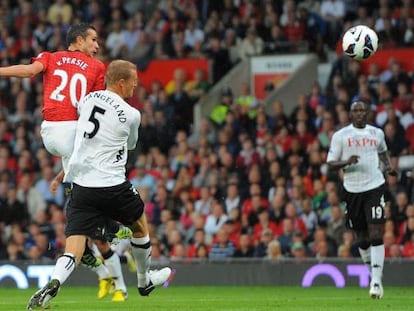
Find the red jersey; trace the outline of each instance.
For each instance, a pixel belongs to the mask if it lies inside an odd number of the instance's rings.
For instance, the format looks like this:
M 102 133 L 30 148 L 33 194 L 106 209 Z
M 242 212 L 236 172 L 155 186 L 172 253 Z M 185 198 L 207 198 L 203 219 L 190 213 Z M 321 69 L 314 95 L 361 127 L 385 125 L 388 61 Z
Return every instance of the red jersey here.
M 77 120 L 78 116 L 76 107 L 79 100 L 87 94 L 94 91 L 105 89 L 104 81 L 106 69 L 104 64 L 100 61 L 79 51 L 60 51 L 55 53 L 44 52 L 33 58 L 33 62 L 37 61 L 42 63 L 44 67 L 43 72 L 43 107 L 42 111 L 44 120 L 51 121 L 68 121 Z

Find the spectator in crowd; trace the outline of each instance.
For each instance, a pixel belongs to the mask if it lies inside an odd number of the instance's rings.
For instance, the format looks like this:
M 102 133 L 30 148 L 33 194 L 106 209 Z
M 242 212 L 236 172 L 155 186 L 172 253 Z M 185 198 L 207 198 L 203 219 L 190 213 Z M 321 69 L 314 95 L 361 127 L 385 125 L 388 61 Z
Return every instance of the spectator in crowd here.
M 280 244 L 278 240 L 273 240 L 269 242 L 267 252 L 267 259 L 272 262 L 281 260 L 284 258 L 281 252 L 281 249 Z
M 186 82 L 185 89 L 192 102 L 196 102 L 199 100 L 208 92 L 210 85 L 205 76 L 203 69 L 199 68 L 195 68 L 193 72 L 193 79 L 192 79 Z
M 259 164 L 260 160 L 260 155 L 255 148 L 254 144 L 250 138 L 246 137 L 242 143 L 242 148 L 239 153 L 239 154 L 236 159 L 236 165 L 238 169 L 245 173 L 247 173 L 255 164 Z
M 251 239 L 248 234 L 244 233 L 239 236 L 238 248 L 235 251 L 233 255 L 236 258 L 250 258 L 254 256 L 254 252 L 255 250 L 251 242 Z
M 10 262 L 17 262 L 20 260 L 25 260 L 29 258 L 24 254 L 24 253 L 17 243 L 13 241 L 12 241 L 8 243 L 7 248 L 7 253 L 6 258 L 1 258 L 7 260 Z
M 267 230 L 271 232 L 272 238 L 276 236 L 278 231 L 277 225 L 270 219 L 270 217 L 268 208 L 262 207 L 257 211 L 258 217 L 258 222 L 254 225 L 253 229 L 253 233 L 254 235 L 253 240 L 255 243 L 259 242 L 262 234 L 265 230 Z
M 46 209 L 46 202 L 39 191 L 36 188 L 34 184 L 33 175 L 29 172 L 24 172 L 21 177 L 17 190 L 17 200 L 22 203 L 26 204 L 31 219 L 35 219 L 38 214 L 44 212 Z
M 183 81 L 175 81 L 174 88 L 169 96 L 168 100 L 174 108 L 174 118 L 175 128 L 178 130 L 183 130 L 187 133 L 187 137 L 190 133 L 190 128 L 192 128 L 193 123 L 193 119 L 194 109 L 193 111 L 194 102 L 190 98 L 186 90 L 185 91 L 185 86 Z
M 327 225 L 327 232 L 328 236 L 332 237 L 334 240 L 337 246 L 342 245 L 343 235 L 346 229 L 345 223 L 345 219 L 341 207 L 337 205 L 333 205 L 331 208 L 331 218 L 328 220 Z
M 40 179 L 35 182 L 35 187 L 41 194 L 43 198 L 46 202 L 52 203 L 52 202 L 63 208 L 65 201 L 66 197 L 65 196 L 63 184 L 59 184 L 54 194 L 52 194 L 50 190 L 50 186 L 55 176 L 52 166 L 47 163 L 41 170 L 42 175 Z
M 328 38 L 330 47 L 333 47 L 336 42 L 334 40 L 338 37 L 341 32 L 346 11 L 345 10 L 344 0 L 324 0 L 321 2 L 320 13 L 321 17 L 327 22 L 328 28 L 328 34 L 330 38 Z
M 195 201 L 195 211 L 203 216 L 207 216 L 211 213 L 213 209 L 214 199 L 207 184 L 203 185 L 201 185 L 199 199 Z
M 144 36 L 143 30 L 139 28 L 139 25 L 137 21 L 132 17 L 127 20 L 126 25 L 126 29 L 122 30 L 123 40 L 125 43 L 126 50 L 126 54 L 129 58 L 131 56 L 139 41 L 141 36 Z
M 403 245 L 407 242 L 411 240 L 411 236 L 414 231 L 414 216 L 409 216 L 411 217 L 407 218 L 403 231 L 398 237 L 397 235 L 397 242 L 399 242 L 399 244 Z
M 397 241 L 396 239 L 396 235 L 394 231 L 387 230 L 384 232 L 383 239 L 385 251 L 385 258 L 389 258 L 390 256 L 390 250 L 393 244 L 394 245 L 395 245 Z
M 216 135 L 215 131 L 213 131 L 211 122 L 208 118 L 204 118 L 200 120 L 199 124 L 199 128 L 194 128 L 190 136 L 188 137 L 187 142 L 190 147 L 196 149 L 198 149 L 200 142 L 200 140 L 205 139 L 206 139 L 209 145 L 213 145 L 216 140 Z
M 238 188 L 237 184 L 233 183 L 229 184 L 228 183 L 227 190 L 225 199 L 226 213 L 230 214 L 232 209 L 235 209 L 240 210 L 241 206 L 241 197 L 240 197 Z
M 278 24 L 274 24 L 273 26 L 272 24 L 270 31 L 270 35 L 266 42 L 265 43 L 263 50 L 263 54 L 268 54 L 285 53 L 290 51 L 290 46 L 287 37 L 286 37 L 282 27 Z
M 188 258 L 192 258 L 197 257 L 197 250 L 199 246 L 204 245 L 209 245 L 207 244 L 206 243 L 206 238 L 204 229 L 200 228 L 199 228 L 197 229 L 196 229 L 194 234 L 190 241 L 189 245 L 187 248 L 187 256 Z M 208 250 L 207 248 L 207 254 L 208 252 L 209 248 Z
M 8 226 L 17 224 L 23 227 L 29 223 L 32 218 L 31 218 L 27 209 L 27 203 L 21 202 L 17 199 L 17 190 L 15 186 L 9 185 L 7 191 L 6 196 L 7 196 L 5 200 L 3 200 L 2 205 L 0 216 L 0 222 L 4 223 L 4 225 Z
M 396 124 L 392 122 L 387 122 L 384 126 L 384 132 L 386 141 L 389 146 L 390 154 L 391 158 L 395 158 L 399 156 L 399 155 L 406 154 L 407 150 L 408 144 L 403 133 L 403 129 L 402 128 L 399 132 Z M 398 125 L 401 127 L 400 123 Z
M 295 205 L 292 201 L 291 201 L 286 204 L 285 209 L 285 214 L 286 218 L 290 219 L 292 223 L 293 229 L 295 231 L 301 232 L 302 236 L 305 238 L 307 237 L 308 233 L 306 225 L 302 218 L 297 214 L 299 214 Z
M 412 232 L 410 236 L 410 239 L 403 244 L 403 246 L 402 253 L 403 257 L 408 258 L 414 258 L 414 232 Z
M 259 36 L 258 37 L 257 30 L 252 27 L 246 30 L 246 37 L 244 38 L 240 44 L 239 52 L 239 56 L 241 60 L 247 60 L 249 57 L 254 56 L 261 55 L 263 51 L 264 47 L 264 43 L 263 39 Z
M 305 24 L 299 20 L 298 16 L 296 12 L 296 8 L 294 9 L 288 9 L 286 12 L 286 21 L 283 26 L 283 30 L 291 47 L 290 50 L 294 52 L 300 51 L 300 45 L 301 41 L 305 38 Z
M 309 49 L 316 52 L 320 60 L 322 61 L 326 60 L 327 55 L 324 49 L 324 39 L 327 33 L 327 24 L 325 20 L 319 15 L 317 11 L 310 8 L 311 4 L 305 2 L 301 5 L 300 3 L 298 8 L 299 12 L 299 18 L 301 22 L 305 25 L 305 34 L 304 38 L 309 42 Z
M 338 248 L 337 257 L 342 258 L 352 258 L 351 248 L 347 245 L 346 244 L 342 244 L 338 246 Z
M 315 231 L 313 239 L 309 244 L 309 248 L 312 254 L 317 257 L 319 256 L 324 257 L 332 257 L 336 256 L 337 252 L 337 245 L 335 241 L 332 237 L 328 235 L 326 224 L 321 224 Z
M 165 90 L 168 96 L 169 95 L 173 94 L 174 90 L 175 90 L 177 85 L 179 85 L 185 88 L 187 83 L 187 75 L 186 71 L 182 68 L 178 68 L 174 70 L 172 79 L 166 84 L 165 89 Z
M 260 234 L 260 239 L 255 243 L 254 256 L 255 257 L 259 258 L 263 258 L 268 256 L 269 243 L 273 240 L 274 235 L 272 231 L 269 229 L 264 229 Z
M 153 238 L 151 242 L 152 248 L 152 260 L 155 263 L 162 265 L 163 264 L 167 264 L 169 261 L 167 257 L 167 256 L 164 255 L 161 249 L 160 244 L 156 238 L 155 239 Z
M 193 200 L 191 200 L 191 196 L 189 191 L 185 190 L 183 190 L 180 194 L 177 203 L 178 207 L 177 207 L 180 211 L 180 221 L 183 225 L 184 229 L 189 229 L 193 224 L 193 220 L 196 214 Z
M 237 97 L 235 101 L 237 110 L 246 111 L 249 118 L 249 119 L 253 119 L 256 117 L 257 113 L 257 109 L 259 104 L 258 101 L 252 93 L 248 82 L 243 82 L 240 89 L 240 95 L 238 96 Z
M 224 124 L 229 111 L 232 110 L 233 106 L 233 92 L 231 88 L 229 87 L 223 87 L 220 93 L 220 97 L 218 105 L 215 106 L 210 114 L 210 119 L 212 120 L 213 124 L 219 127 L 223 126 Z
M 49 22 L 53 25 L 55 25 L 59 23 L 62 23 L 67 25 L 71 22 L 73 14 L 73 7 L 65 0 L 55 0 L 53 4 L 49 7 L 47 15 L 48 21 Z
M 235 246 L 232 241 L 229 240 L 229 235 L 227 231 L 223 228 L 219 228 L 217 232 L 217 242 L 214 242 L 211 246 L 209 254 L 209 258 L 213 260 L 221 260 L 229 258 L 233 256 L 235 251 Z
M 195 257 L 200 260 L 201 258 L 201 260 L 205 259 L 204 260 L 209 258 L 209 247 L 205 244 L 204 243 L 199 245 L 198 246 L 196 250 L 196 255 Z
M 149 196 L 152 197 L 155 195 L 156 191 L 156 180 L 154 176 L 148 173 L 146 168 L 146 164 L 138 160 L 135 166 L 136 168 L 136 173 L 134 177 L 130 180 L 131 184 L 136 188 L 141 188 L 143 187 L 148 188 L 149 192 Z
M 281 245 L 282 250 L 282 254 L 285 256 L 290 256 L 290 252 L 293 240 L 295 233 L 293 225 L 292 219 L 288 218 L 284 218 L 282 221 L 281 226 L 281 232 L 278 236 L 277 238 Z
M 223 44 L 225 46 L 229 53 L 230 62 L 233 66 L 239 62 L 240 60 L 240 54 L 239 52 L 240 44 L 242 40 L 241 39 L 237 34 L 236 30 L 233 28 L 227 28 L 225 31 L 225 35 Z
M 225 214 L 224 209 L 223 203 L 217 200 L 213 200 L 212 204 L 212 208 L 211 212 L 207 215 L 205 222 L 204 229 L 208 240 L 211 240 L 217 233 L 221 228 L 228 218 L 227 214 Z M 228 239 L 228 235 L 226 231 L 226 233 Z
M 302 208 L 302 212 L 299 217 L 302 219 L 306 226 L 307 231 L 310 236 L 313 236 L 315 230 L 318 224 L 318 217 L 316 213 L 313 209 L 312 206 L 312 202 L 310 198 L 307 198 L 302 200 L 301 206 Z
M 303 242 L 294 242 L 291 247 L 290 253 L 292 258 L 293 258 L 296 260 L 303 260 L 307 258 L 308 256 L 306 248 Z
M 109 55 L 111 59 L 114 59 L 119 58 L 125 54 L 126 43 L 125 38 L 126 40 L 125 35 L 122 31 L 122 25 L 120 20 L 117 20 L 113 22 L 111 31 L 109 33 L 106 39 L 105 45 L 108 50 Z
M 389 249 L 389 258 L 393 261 L 398 261 L 402 256 L 401 248 L 399 244 L 395 243 L 396 244 L 392 244 Z
M 234 244 L 236 248 L 239 247 L 240 233 L 240 225 L 238 221 L 237 220 L 237 216 L 232 216 L 235 218 L 232 218 L 230 214 L 229 217 L 223 225 L 222 227 L 227 231 L 229 238 L 230 241 Z
M 186 28 L 184 32 L 184 45 L 190 49 L 193 49 L 197 41 L 203 42 L 204 40 L 204 33 L 202 29 L 198 28 L 197 29 L 196 21 L 191 19 L 186 23 Z
M 221 47 L 221 43 L 220 39 L 218 35 L 212 35 L 209 39 L 206 51 L 205 50 L 206 55 L 212 62 L 213 79 L 212 80 L 213 84 L 219 81 L 228 71 L 231 67 L 231 61 L 229 52 L 227 48 Z

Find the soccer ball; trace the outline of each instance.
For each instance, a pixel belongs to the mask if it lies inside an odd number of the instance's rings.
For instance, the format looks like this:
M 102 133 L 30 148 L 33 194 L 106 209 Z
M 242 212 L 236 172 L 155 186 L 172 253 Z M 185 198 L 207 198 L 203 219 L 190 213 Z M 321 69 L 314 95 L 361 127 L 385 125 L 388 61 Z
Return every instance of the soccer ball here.
M 342 44 L 344 54 L 352 58 L 357 60 L 361 60 L 366 59 L 372 56 L 376 51 L 378 47 L 378 37 L 375 31 L 367 26 L 363 25 L 358 25 L 353 27 L 346 31 L 343 37 Z

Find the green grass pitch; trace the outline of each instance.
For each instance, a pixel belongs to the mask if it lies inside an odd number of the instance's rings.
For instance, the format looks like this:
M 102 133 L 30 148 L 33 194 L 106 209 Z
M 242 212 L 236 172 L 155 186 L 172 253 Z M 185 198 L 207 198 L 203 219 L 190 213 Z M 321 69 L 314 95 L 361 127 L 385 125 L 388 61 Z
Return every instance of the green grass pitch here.
M 348 311 L 355 310 L 361 311 L 368 310 L 380 311 L 385 310 L 414 310 L 414 288 L 406 287 L 385 287 L 385 294 L 383 300 L 374 300 L 369 297 L 367 288 L 348 287 L 344 288 L 326 287 L 315 287 L 311 288 L 268 286 L 264 287 L 260 286 L 249 287 L 205 286 L 171 286 L 167 288 L 158 288 L 148 297 L 139 297 L 136 288 L 129 287 L 129 299 L 122 303 L 112 303 L 109 295 L 101 301 L 96 298 L 97 288 L 91 287 L 76 287 L 64 286 L 57 297 L 53 301 L 50 311 L 99 311 L 103 310 L 138 311 L 159 311 L 163 310 L 174 311 L 237 311 L 270 310 L 296 310 L 317 311 L 344 310 Z M 15 311 L 25 310 L 28 299 L 35 289 L 23 290 L 2 287 L 0 291 L 0 310 Z

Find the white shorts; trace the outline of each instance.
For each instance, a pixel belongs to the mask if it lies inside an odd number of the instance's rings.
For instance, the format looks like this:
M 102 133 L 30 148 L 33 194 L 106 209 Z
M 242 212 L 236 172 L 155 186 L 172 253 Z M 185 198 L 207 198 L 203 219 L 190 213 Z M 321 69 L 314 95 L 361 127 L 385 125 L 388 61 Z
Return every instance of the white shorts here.
M 60 156 L 62 159 L 62 166 L 65 173 L 66 173 L 68 166 L 68 162 L 73 150 L 74 143 L 76 131 L 77 121 L 43 121 L 41 125 L 41 134 L 43 141 L 44 145 L 48 152 L 56 156 Z

